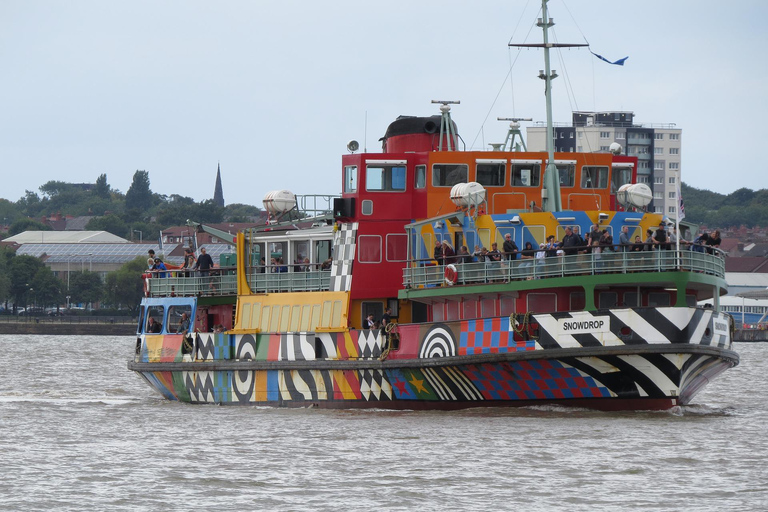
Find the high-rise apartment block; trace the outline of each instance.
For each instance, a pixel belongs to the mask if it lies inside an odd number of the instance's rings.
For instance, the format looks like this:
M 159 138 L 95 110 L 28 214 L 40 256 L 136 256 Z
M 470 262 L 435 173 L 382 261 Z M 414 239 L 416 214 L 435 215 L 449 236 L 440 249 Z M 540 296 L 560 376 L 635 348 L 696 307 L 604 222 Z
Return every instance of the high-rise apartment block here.
M 677 214 L 676 186 L 681 178 L 681 156 L 682 130 L 675 128 L 675 124 L 634 124 L 634 112 L 572 112 L 572 125 L 555 124 L 555 152 L 608 152 L 611 144 L 615 142 L 622 146 L 624 154 L 638 157 L 637 182 L 647 183 L 653 191 L 653 200 L 648 207 L 650 211 L 674 218 Z M 546 126 L 537 126 L 527 127 L 527 148 L 531 151 L 546 151 Z

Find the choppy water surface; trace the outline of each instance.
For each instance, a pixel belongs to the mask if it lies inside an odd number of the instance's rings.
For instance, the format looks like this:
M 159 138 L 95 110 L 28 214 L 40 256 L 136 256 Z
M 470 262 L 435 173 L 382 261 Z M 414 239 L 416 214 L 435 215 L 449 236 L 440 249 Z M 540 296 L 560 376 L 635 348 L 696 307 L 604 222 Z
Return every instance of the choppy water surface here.
M 125 367 L 136 340 L 131 337 L 0 336 L 3 357 L 0 389 L 0 510 L 183 510 L 196 509 L 363 510 L 372 508 L 410 510 L 760 510 L 768 509 L 768 375 L 768 343 L 737 344 L 742 365 L 721 375 L 695 398 L 697 404 L 667 412 L 608 413 L 557 408 L 423 412 L 291 410 L 247 407 L 194 406 L 165 401 Z

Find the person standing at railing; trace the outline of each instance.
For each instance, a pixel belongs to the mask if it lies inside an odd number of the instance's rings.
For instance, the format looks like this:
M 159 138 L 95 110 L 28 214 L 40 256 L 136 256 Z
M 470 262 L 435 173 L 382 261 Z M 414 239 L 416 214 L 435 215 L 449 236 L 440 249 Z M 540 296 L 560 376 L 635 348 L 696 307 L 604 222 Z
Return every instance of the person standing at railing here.
M 435 244 L 433 253 L 433 257 L 437 265 L 444 265 L 443 256 L 443 251 L 441 242 L 439 240 L 435 240 Z
M 629 236 L 629 227 L 625 225 L 622 228 L 619 241 L 620 247 L 620 252 L 626 252 L 630 250 L 630 246 L 631 244 Z
M 168 277 L 167 276 L 167 268 L 160 258 L 155 258 L 155 265 L 153 266 L 153 270 L 157 271 L 157 277 L 162 278 Z
M 719 249 L 722 242 L 719 230 L 715 230 L 708 238 L 706 243 L 707 247 L 707 252 L 710 254 L 714 254 L 717 252 L 712 249 L 713 248 Z
M 580 238 L 573 230 L 570 226 L 565 228 L 565 234 L 562 241 L 562 247 L 566 256 L 570 256 L 578 254 L 579 247 L 581 244 Z
M 507 260 L 514 260 L 518 258 L 518 254 L 519 250 L 515 243 L 512 239 L 510 233 L 505 233 L 505 240 L 502 247 L 504 255 Z
M 442 245 L 442 249 L 443 265 L 449 265 L 455 262 L 455 252 L 447 240 L 443 240 Z
M 209 276 L 210 272 L 214 265 L 214 263 L 210 255 L 206 253 L 206 249 L 203 246 L 200 250 L 200 255 L 195 264 L 194 265 L 194 270 L 199 270 L 200 276 L 205 277 Z
M 457 258 L 457 262 L 461 264 L 466 263 L 472 263 L 472 255 L 470 255 L 466 246 L 461 246 L 458 253 Z

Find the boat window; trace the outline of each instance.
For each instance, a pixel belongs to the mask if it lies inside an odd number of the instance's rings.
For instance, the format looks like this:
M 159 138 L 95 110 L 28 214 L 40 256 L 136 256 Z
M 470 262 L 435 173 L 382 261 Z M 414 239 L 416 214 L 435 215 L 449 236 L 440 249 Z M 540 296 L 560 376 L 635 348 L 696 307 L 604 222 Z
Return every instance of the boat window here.
M 605 309 L 614 308 L 618 306 L 618 294 L 615 292 L 599 292 L 598 309 Z
M 407 261 L 407 241 L 408 239 L 406 234 L 397 234 L 391 233 L 386 235 L 386 260 L 392 262 L 398 262 Z
M 384 305 L 380 302 L 366 302 L 361 302 L 361 316 L 363 325 L 362 326 L 363 329 L 368 329 L 366 320 L 368 315 L 372 314 L 374 318 L 374 321 L 380 321 L 384 311 Z
M 344 192 L 357 192 L 357 168 L 356 164 L 351 166 L 345 166 L 344 173 L 345 177 L 344 186 Z
M 406 187 L 406 169 L 405 165 L 388 165 L 379 164 L 375 165 L 368 165 L 366 168 L 366 191 L 404 191 Z
M 661 307 L 670 306 L 670 297 L 669 293 L 649 293 L 648 298 L 648 307 Z
M 373 201 L 371 200 L 367 200 L 367 199 L 362 201 L 361 206 L 361 211 L 362 215 L 372 215 L 373 213 Z
M 516 299 L 512 297 L 502 297 L 501 302 L 501 308 L 500 315 L 506 316 L 515 313 L 515 307 Z
M 144 306 L 141 306 L 139 312 L 138 319 L 137 332 L 141 332 L 142 330 L 142 326 L 144 322 L 145 308 Z
M 505 182 L 505 175 L 506 167 L 505 163 L 479 163 L 476 168 L 476 181 L 484 186 L 491 186 L 493 187 L 504 186 Z
M 309 241 L 298 241 L 294 243 L 293 250 L 292 254 L 294 259 L 294 267 L 293 271 L 298 272 L 305 271 L 304 266 L 309 263 Z
M 169 308 L 166 330 L 169 332 L 173 332 L 180 333 L 186 331 L 190 331 L 192 309 L 191 305 L 181 305 L 179 306 L 173 306 Z M 182 315 L 186 313 L 186 327 L 182 327 Z
M 557 296 L 553 293 L 531 293 L 527 295 L 527 311 L 534 313 L 547 313 L 557 311 Z
M 641 295 L 636 292 L 624 292 L 624 306 L 629 307 L 642 307 L 641 299 Z
M 310 323 L 312 315 L 311 313 L 312 309 L 311 305 L 304 305 L 302 308 L 300 328 L 301 332 L 308 332 L 311 330 Z
M 382 260 L 382 240 L 380 235 L 360 235 L 358 238 L 358 261 L 361 263 L 380 263 Z
M 449 300 L 446 305 L 446 320 L 459 320 L 460 318 L 459 313 L 460 305 L 459 301 L 455 300 Z
M 621 186 L 631 183 L 632 173 L 632 167 L 613 167 L 612 175 L 611 180 L 611 193 L 615 194 Z
M 444 303 L 436 303 L 432 305 L 432 311 L 433 321 L 436 322 L 445 321 L 444 314 Z
M 585 296 L 584 292 L 570 292 L 570 310 L 575 311 L 583 310 L 585 307 Z
M 329 240 L 320 240 L 315 242 L 314 252 L 315 256 L 315 263 L 322 263 L 331 258 L 331 254 L 332 242 Z
M 481 299 L 481 317 L 489 317 L 496 316 L 496 312 L 495 307 L 496 301 L 493 299 Z
M 419 165 L 415 167 L 415 180 L 414 187 L 417 189 L 422 189 L 426 187 L 426 165 Z
M 464 318 L 468 319 L 472 319 L 477 318 L 477 311 L 478 301 L 475 299 L 466 299 L 463 304 L 464 310 Z
M 604 189 L 608 187 L 608 167 L 600 166 L 582 166 L 582 175 L 581 184 L 582 188 L 593 189 Z
M 451 187 L 459 183 L 466 183 L 468 180 L 468 166 L 465 164 L 434 164 L 432 168 L 432 185 L 436 187 Z
M 560 182 L 560 186 L 564 188 L 569 188 L 574 187 L 575 183 L 575 164 L 556 164 L 558 171 L 559 178 Z
M 517 187 L 538 187 L 540 184 L 540 168 L 542 166 L 538 163 L 512 163 L 510 171 L 510 185 Z
M 146 316 L 145 333 L 158 333 L 162 332 L 162 327 L 164 316 L 164 306 L 148 306 Z
M 301 306 L 296 305 L 292 307 L 290 318 L 290 332 L 299 332 L 300 328 L 301 314 Z

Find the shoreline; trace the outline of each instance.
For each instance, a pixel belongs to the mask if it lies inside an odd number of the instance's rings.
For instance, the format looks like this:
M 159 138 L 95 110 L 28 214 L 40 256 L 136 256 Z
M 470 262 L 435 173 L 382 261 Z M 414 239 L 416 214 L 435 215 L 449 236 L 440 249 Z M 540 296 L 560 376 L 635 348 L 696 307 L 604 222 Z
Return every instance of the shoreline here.
M 136 327 L 135 320 L 119 318 L 114 320 L 102 319 L 98 322 L 94 322 L 93 319 L 83 319 L 83 321 L 63 321 L 44 319 L 17 321 L 0 321 L 0 335 L 17 334 L 67 335 L 135 335 Z

